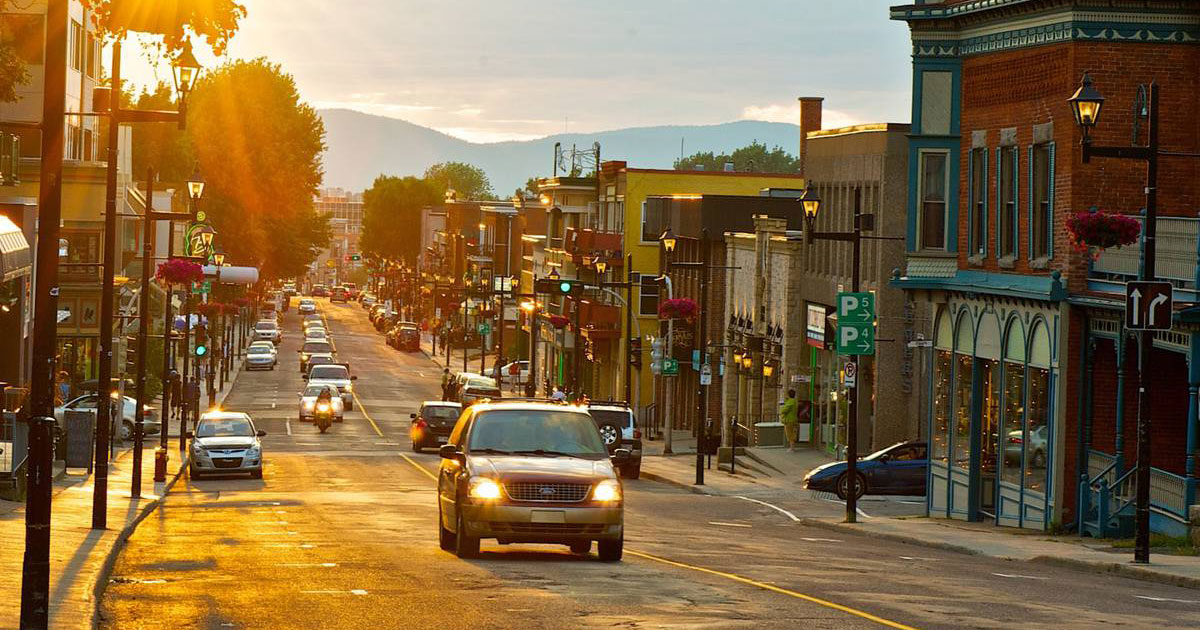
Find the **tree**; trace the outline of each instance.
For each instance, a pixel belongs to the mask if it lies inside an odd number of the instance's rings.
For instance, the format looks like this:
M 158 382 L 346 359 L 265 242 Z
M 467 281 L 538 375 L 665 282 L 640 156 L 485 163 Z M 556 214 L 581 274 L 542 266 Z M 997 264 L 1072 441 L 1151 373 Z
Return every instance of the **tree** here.
M 428 181 L 443 195 L 449 190 L 455 191 L 457 198 L 464 200 L 487 200 L 495 198 L 490 182 L 485 172 L 479 168 L 469 164 L 457 162 L 446 162 L 432 165 L 424 172 L 424 178 Z
M 693 170 L 722 171 L 726 163 L 732 162 L 735 171 L 773 173 L 796 173 L 800 168 L 800 160 L 778 146 L 769 150 L 765 144 L 754 141 L 750 145 L 737 149 L 731 154 L 723 153 L 716 155 L 712 152 L 699 152 L 675 162 L 673 167 L 677 170 Z
M 197 84 L 189 100 L 187 138 L 190 154 L 195 157 L 207 183 L 203 204 L 218 235 L 216 244 L 225 249 L 231 263 L 258 266 L 263 277 L 271 279 L 301 276 L 332 236 L 327 217 L 316 213 L 313 200 L 323 176 L 320 160 L 325 147 L 323 122 L 312 107 L 300 101 L 294 80 L 275 64 L 261 59 L 231 62 L 205 75 Z
M 380 175 L 373 183 L 372 187 L 363 193 L 363 233 L 360 246 L 364 253 L 390 259 L 402 259 L 415 263 L 421 247 L 421 232 L 413 226 L 420 226 L 422 209 L 426 206 L 437 203 L 442 199 L 443 191 L 439 183 L 413 177 L 399 177 Z
M 30 30 L 35 26 L 41 29 L 41 22 L 29 19 L 33 16 L 0 13 L 0 102 L 14 102 L 18 98 L 16 88 L 27 83 L 30 78 L 27 67 L 30 60 L 37 60 L 43 52 L 34 44 L 40 44 L 40 38 L 32 37 Z M 4 0 L 0 0 L 0 12 L 4 10 L 9 3 Z
M 92 11 L 93 20 L 104 36 L 121 39 L 129 30 L 163 36 L 162 46 L 167 53 L 173 54 L 181 50 L 191 34 L 207 40 L 215 55 L 222 56 L 229 41 L 239 29 L 241 19 L 246 16 L 246 8 L 235 0 L 83 0 L 83 4 Z
M 186 132 L 179 130 L 176 124 L 142 124 L 135 126 L 132 135 L 132 170 L 135 178 L 142 178 L 149 167 L 153 167 L 162 182 L 182 182 L 193 172 L 194 160 Z M 141 110 L 159 110 L 174 111 L 178 108 L 172 88 L 161 81 L 152 92 L 143 91 L 135 98 L 128 90 L 122 93 L 123 106 Z

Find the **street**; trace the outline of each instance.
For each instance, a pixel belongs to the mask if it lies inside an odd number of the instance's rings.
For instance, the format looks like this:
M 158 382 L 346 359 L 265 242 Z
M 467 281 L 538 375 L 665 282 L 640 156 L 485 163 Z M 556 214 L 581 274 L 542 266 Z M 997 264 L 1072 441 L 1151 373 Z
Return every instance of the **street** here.
M 118 559 L 101 603 L 102 627 L 120 630 L 150 628 L 566 628 L 589 627 L 672 628 L 917 628 L 1088 628 L 1102 625 L 1139 628 L 1194 628 L 1200 613 L 1197 591 L 1046 565 L 1006 562 L 804 526 L 792 519 L 830 508 L 795 492 L 755 495 L 768 505 L 734 497 L 697 495 L 648 480 L 626 481 L 626 552 L 624 562 L 609 565 L 555 546 L 500 546 L 485 540 L 481 558 L 467 562 L 437 548 L 434 476 L 440 461 L 435 453 L 412 454 L 408 437 L 409 416 L 422 400 L 437 397 L 440 369 L 422 353 L 400 353 L 384 345 L 359 306 L 317 300 L 339 354 L 357 376 L 355 409 L 325 435 L 296 419 L 296 399 L 303 382 L 296 368 L 300 324 L 294 309 L 285 315 L 279 367 L 274 371 L 242 372 L 224 407 L 249 413 L 264 431 L 265 479 L 181 479 L 158 509 L 139 526 Z

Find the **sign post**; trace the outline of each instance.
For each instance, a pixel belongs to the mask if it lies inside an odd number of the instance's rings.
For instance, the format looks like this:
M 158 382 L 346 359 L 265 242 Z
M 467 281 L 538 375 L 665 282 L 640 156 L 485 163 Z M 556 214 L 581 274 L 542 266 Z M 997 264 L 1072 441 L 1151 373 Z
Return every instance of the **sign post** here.
M 1173 285 L 1169 282 L 1135 281 L 1126 283 L 1125 318 L 1125 328 L 1132 330 L 1171 330 L 1173 310 Z

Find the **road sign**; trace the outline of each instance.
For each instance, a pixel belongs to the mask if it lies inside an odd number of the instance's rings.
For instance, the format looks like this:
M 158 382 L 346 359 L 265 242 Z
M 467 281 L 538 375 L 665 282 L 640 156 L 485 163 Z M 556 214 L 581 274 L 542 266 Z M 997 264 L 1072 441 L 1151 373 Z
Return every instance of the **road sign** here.
M 853 362 L 845 362 L 843 369 L 843 383 L 846 388 L 855 388 L 857 384 L 856 382 L 857 372 L 857 364 Z
M 708 364 L 704 364 L 701 368 L 700 372 L 699 383 L 702 386 L 709 386 L 712 382 L 712 367 Z
M 197 292 L 200 294 L 209 294 L 211 291 L 212 282 L 211 280 L 205 281 L 198 286 Z
M 678 375 L 679 371 L 679 361 L 673 358 L 664 358 L 662 364 L 662 375 L 667 376 L 671 376 Z
M 1170 330 L 1172 326 L 1173 300 L 1173 288 L 1170 282 L 1162 282 L 1135 281 L 1126 283 L 1125 320 L 1125 328 L 1133 330 Z
M 326 262 L 326 267 L 330 268 L 334 268 L 336 266 L 336 262 L 332 259 L 328 259 Z
M 847 323 L 862 323 L 873 322 L 875 318 L 875 296 L 868 292 L 842 292 L 837 294 L 837 317 L 839 325 Z
M 477 325 L 477 330 L 478 334 L 482 335 L 486 335 L 490 334 L 491 330 L 490 324 L 486 322 L 482 322 Z
M 837 350 L 839 354 L 848 355 L 873 355 L 875 351 L 875 335 L 874 322 L 862 324 L 851 324 L 839 323 L 838 329 Z

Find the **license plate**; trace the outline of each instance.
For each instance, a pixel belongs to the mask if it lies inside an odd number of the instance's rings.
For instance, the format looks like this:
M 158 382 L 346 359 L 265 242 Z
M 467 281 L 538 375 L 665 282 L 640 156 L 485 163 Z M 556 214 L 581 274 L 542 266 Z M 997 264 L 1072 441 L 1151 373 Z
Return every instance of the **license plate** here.
M 446 437 L 448 436 L 436 436 L 436 442 L 440 444 L 442 443 L 446 443 L 448 438 Z
M 559 510 L 533 510 L 531 513 L 531 523 L 555 523 L 560 524 L 565 523 L 565 511 Z

